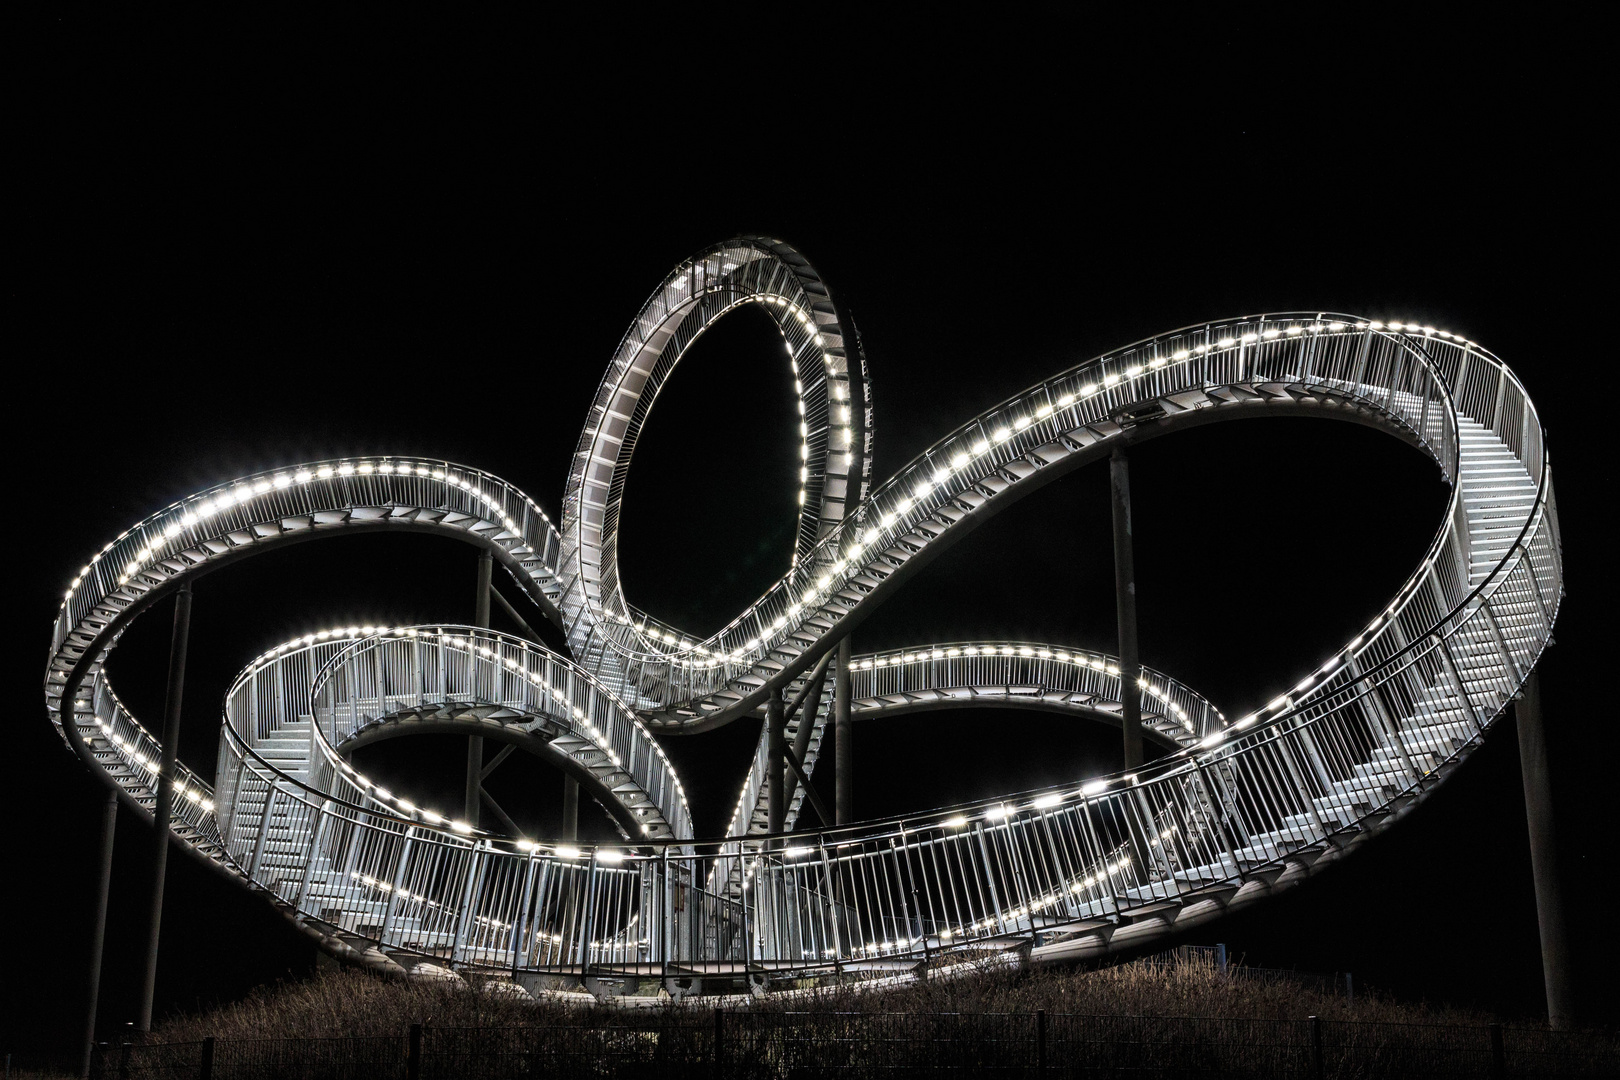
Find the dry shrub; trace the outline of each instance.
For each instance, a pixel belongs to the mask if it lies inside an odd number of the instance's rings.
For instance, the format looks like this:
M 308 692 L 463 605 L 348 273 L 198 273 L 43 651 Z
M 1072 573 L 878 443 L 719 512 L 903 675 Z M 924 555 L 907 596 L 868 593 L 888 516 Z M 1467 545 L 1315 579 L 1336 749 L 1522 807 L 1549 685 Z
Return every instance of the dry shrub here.
M 1127 963 L 1087 970 L 1005 968 L 877 992 L 840 989 L 811 999 L 765 1000 L 753 1004 L 753 1012 L 972 1013 L 1048 1012 L 1077 1014 L 1252 1019 L 1297 1019 L 1314 1014 L 1326 1020 L 1484 1024 L 1490 1019 L 1481 1014 L 1398 1002 L 1357 988 L 1356 1002 L 1282 979 L 1249 977 L 1235 964 L 1232 975 L 1223 976 L 1211 961 L 1194 956 L 1165 963 Z M 624 1015 L 613 1007 L 582 1008 L 482 994 L 448 982 L 411 982 L 354 970 L 321 972 L 308 979 L 259 987 L 241 1000 L 203 1012 L 172 1017 L 160 1024 L 153 1038 L 164 1041 L 189 1041 L 212 1035 L 222 1039 L 396 1036 L 411 1022 L 458 1028 L 532 1026 L 556 1023 L 579 1024 L 598 1014 L 603 1021 Z

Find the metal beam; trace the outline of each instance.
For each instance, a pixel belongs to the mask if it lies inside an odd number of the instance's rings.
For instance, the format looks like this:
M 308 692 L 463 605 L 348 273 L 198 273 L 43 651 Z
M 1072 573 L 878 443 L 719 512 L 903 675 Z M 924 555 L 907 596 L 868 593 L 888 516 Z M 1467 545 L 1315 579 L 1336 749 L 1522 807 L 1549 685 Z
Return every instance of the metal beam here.
M 95 914 L 92 925 L 85 1032 L 80 1072 L 82 1078 L 90 1077 L 99 999 L 99 993 L 117 818 L 117 789 L 108 785 L 105 791 L 101 831 L 99 870 Z
M 1116 594 L 1123 734 L 1123 767 L 1128 770 L 1140 767 L 1143 761 L 1143 748 L 1140 707 L 1140 666 L 1137 637 L 1136 596 L 1128 459 L 1124 446 L 1120 443 L 1112 449 L 1110 470 L 1115 566 Z
M 488 628 L 490 624 L 490 597 L 493 590 L 492 583 L 493 556 L 486 550 L 480 550 L 478 564 L 474 626 Z
M 475 828 L 479 825 L 481 804 L 479 794 L 483 771 L 483 739 L 479 736 L 470 736 L 468 741 L 464 791 L 464 821 Z M 492 591 L 492 578 L 493 558 L 489 551 L 480 551 L 478 560 L 474 626 L 487 629 L 490 624 L 490 598 Z
M 480 773 L 480 780 L 487 779 L 503 761 L 516 750 L 516 744 L 508 744 L 501 749 L 494 758 L 490 759 L 488 763 L 484 765 Z
M 152 868 L 146 946 L 136 1028 L 143 1032 L 150 1031 L 152 1017 L 166 871 L 175 788 L 174 778 L 177 770 L 177 753 L 192 601 L 192 589 L 189 581 L 182 585 L 177 594 L 165 699 L 165 709 L 159 769 L 158 789 L 155 794 Z
M 814 670 L 808 682 L 795 703 L 803 702 L 803 712 L 789 753 L 802 764 L 814 732 L 815 722 L 825 682 L 826 671 L 834 656 L 835 650 L 829 650 Z M 791 773 L 785 777 L 785 789 L 784 804 L 790 804 L 795 795 L 795 786 L 799 781 L 796 773 Z M 793 716 L 790 708 L 787 717 Z M 827 824 L 833 823 L 824 818 Z
M 480 801 L 479 794 L 483 772 L 483 740 L 481 736 L 469 736 L 468 741 L 464 788 L 464 813 L 463 818 L 466 823 L 476 828 L 480 818 Z
M 811 784 L 798 757 L 790 747 L 784 754 L 785 763 L 790 767 L 793 776 L 804 787 L 807 799 L 811 804 L 823 826 L 834 824 L 832 818 L 822 800 Z
M 853 755 L 851 711 L 850 641 L 847 636 L 838 643 L 837 652 L 834 699 L 835 754 L 835 823 L 840 826 L 854 821 L 852 790 Z
M 790 722 L 815 687 L 815 700 L 819 702 L 821 687 L 824 682 L 826 671 L 834 656 L 835 650 L 830 649 L 825 652 L 792 701 L 786 707 L 784 719 Z
M 488 806 L 511 833 L 514 836 L 520 837 L 524 835 L 523 831 L 485 789 L 480 786 L 479 795 L 484 804 Z
M 1576 1019 L 1572 964 L 1558 864 L 1546 742 L 1542 714 L 1538 672 L 1533 669 L 1525 682 L 1515 708 L 1538 917 L 1549 1022 L 1553 1029 L 1568 1029 Z
M 776 687 L 770 694 L 767 706 L 767 756 L 766 773 L 768 800 L 768 832 L 775 834 L 784 831 L 786 812 L 784 769 L 786 747 L 785 732 L 785 710 L 781 689 Z
M 526 635 L 533 641 L 537 643 L 541 642 L 540 636 L 499 591 L 491 585 L 489 595 L 503 611 L 519 628 Z

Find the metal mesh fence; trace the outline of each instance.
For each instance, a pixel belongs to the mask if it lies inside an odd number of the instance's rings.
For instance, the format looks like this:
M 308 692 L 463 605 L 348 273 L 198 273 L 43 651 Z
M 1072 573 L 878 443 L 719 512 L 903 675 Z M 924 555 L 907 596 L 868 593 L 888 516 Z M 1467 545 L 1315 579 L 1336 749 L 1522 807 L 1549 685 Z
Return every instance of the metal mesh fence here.
M 91 1075 L 132 1080 L 191 1077 L 231 1080 L 356 1080 L 375 1077 L 402 1080 L 525 1078 L 780 1078 L 788 1080 L 926 1077 L 1131 1078 L 1245 1078 L 1294 1077 L 1345 1080 L 1396 1078 L 1600 1077 L 1620 1075 L 1620 1037 L 1608 1032 L 1560 1033 L 1537 1028 L 1330 1021 L 1086 1015 L 1054 1013 L 785 1013 L 672 1009 L 600 1020 L 580 1016 L 568 1022 L 494 1028 L 409 1027 L 396 1037 L 223 1040 L 101 1047 Z

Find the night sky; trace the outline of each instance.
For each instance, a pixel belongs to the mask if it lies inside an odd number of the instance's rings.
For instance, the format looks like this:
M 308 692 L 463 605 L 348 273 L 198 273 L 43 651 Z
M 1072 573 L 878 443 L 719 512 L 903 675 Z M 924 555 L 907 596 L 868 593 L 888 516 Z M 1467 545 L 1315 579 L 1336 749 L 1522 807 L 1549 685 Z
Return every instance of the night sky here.
M 1530 28 L 1482 39 L 1459 27 L 1422 27 L 1417 41 L 1349 41 L 1281 54 L 1234 25 L 1199 27 L 1168 51 L 1127 36 L 1113 50 L 1077 23 L 923 41 L 887 26 L 686 51 L 656 26 L 629 43 L 548 25 L 463 38 L 427 26 L 209 27 L 134 23 L 38 25 L 9 69 L 7 404 L 22 459 L 12 472 L 7 825 L 0 828 L 6 955 L 0 966 L 0 1049 L 68 1049 L 80 1023 L 100 791 L 47 723 L 39 682 L 56 601 L 87 556 L 142 516 L 207 486 L 270 467 L 351 454 L 421 454 L 480 467 L 519 485 L 556 520 L 567 466 L 597 382 L 639 304 L 684 256 L 740 232 L 778 235 L 807 254 L 859 328 L 871 374 L 879 481 L 958 424 L 1057 371 L 1140 338 L 1197 321 L 1273 310 L 1324 309 L 1431 324 L 1469 335 L 1505 359 L 1528 386 L 1549 432 L 1570 591 L 1543 669 L 1563 865 L 1588 1014 L 1614 1018 L 1601 862 L 1612 849 L 1608 784 L 1600 516 L 1613 494 L 1613 456 L 1592 413 L 1611 351 L 1587 330 L 1612 285 L 1610 207 L 1597 199 L 1598 97 L 1614 88 L 1566 45 L 1581 28 Z M 1437 530 L 1446 490 L 1427 457 L 1373 430 L 1322 421 L 1265 419 L 1201 429 L 1145 444 L 1133 457 L 1142 658 L 1240 716 L 1296 682 L 1389 601 Z M 1505 722 L 1423 810 L 1342 868 L 1205 932 L 1256 963 L 1343 972 L 1402 995 L 1534 1016 L 1544 1006 L 1515 729 Z M 652 412 L 627 487 L 621 560 L 629 600 L 692 631 L 714 631 L 786 570 L 795 516 L 797 441 L 791 375 L 767 320 L 745 309 L 698 342 Z M 1012 507 L 942 556 L 858 629 L 857 650 L 1000 636 L 1113 651 L 1115 627 L 1106 466 L 1092 465 Z M 222 692 L 243 664 L 269 646 L 324 625 L 472 620 L 475 554 L 450 539 L 348 536 L 264 555 L 197 584 L 181 757 L 211 776 Z M 928 714 L 856 727 L 859 814 L 898 814 L 1115 769 L 1119 733 L 1065 718 L 990 711 Z M 266 905 L 180 855 L 171 859 L 157 1013 L 233 997 L 258 982 L 313 969 L 314 948 Z M 121 817 L 100 1017 L 108 1034 L 134 1015 L 148 827 Z M 743 722 L 711 735 L 668 741 L 705 834 L 724 826 L 758 725 Z M 361 760 L 421 803 L 457 804 L 460 745 L 425 737 L 376 746 Z M 150 728 L 160 721 L 170 604 L 131 628 L 110 662 L 114 687 Z M 491 788 L 522 825 L 543 833 L 560 819 L 560 775 L 513 757 Z M 604 816 L 582 808 L 585 837 L 609 835 Z

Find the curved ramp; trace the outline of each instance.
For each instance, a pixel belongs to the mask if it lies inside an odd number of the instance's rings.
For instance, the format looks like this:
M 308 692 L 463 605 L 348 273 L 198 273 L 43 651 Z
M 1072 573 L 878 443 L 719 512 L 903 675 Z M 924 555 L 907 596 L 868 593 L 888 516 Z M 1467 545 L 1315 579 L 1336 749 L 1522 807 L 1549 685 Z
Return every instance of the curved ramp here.
M 851 331 L 803 256 L 779 241 L 745 237 L 698 254 L 665 279 L 622 342 L 585 425 L 558 531 L 523 493 L 478 470 L 417 457 L 358 458 L 273 471 L 211 489 L 153 515 L 107 545 L 70 584 L 54 627 L 45 683 L 47 705 L 67 744 L 143 813 L 155 806 L 160 747 L 114 695 L 103 662 L 131 621 L 182 582 L 271 547 L 359 528 L 445 532 L 489 550 L 566 634 L 573 660 L 509 637 L 460 627 L 353 628 L 288 644 L 253 663 L 230 692 L 215 786 L 177 770 L 174 829 L 199 856 L 264 894 L 334 952 L 390 969 L 450 963 L 526 980 L 676 978 L 842 977 L 947 962 L 963 950 L 1025 946 L 1037 957 L 1087 956 L 1136 947 L 1300 881 L 1416 805 L 1484 738 L 1548 643 L 1564 589 L 1557 520 L 1540 419 L 1513 372 L 1474 342 L 1431 327 L 1320 313 L 1262 315 L 1199 325 L 1149 339 L 1060 373 L 953 431 L 865 495 L 871 402 Z M 794 695 L 817 677 L 816 661 L 932 558 L 999 510 L 1114 448 L 1203 423 L 1277 413 L 1349 420 L 1381 429 L 1427 452 L 1452 488 L 1428 553 L 1376 619 L 1260 712 L 1229 721 L 1194 692 L 1157 673 L 1144 672 L 1149 732 L 1171 751 L 1140 770 L 933 812 L 775 837 L 758 834 L 762 755 L 745 778 L 729 838 L 694 842 L 681 785 L 653 735 L 697 733 L 756 713 L 775 687 Z M 716 635 L 687 635 L 632 608 L 616 578 L 617 501 L 640 424 L 684 349 L 716 319 L 745 302 L 763 305 L 780 327 L 800 391 L 803 507 L 791 571 Z M 433 729 L 527 741 L 587 782 L 621 826 L 626 842 L 591 849 L 498 836 L 423 811 L 352 770 L 340 750 L 397 731 Z M 1118 710 L 1118 675 L 1103 654 L 1027 642 L 932 645 L 856 658 L 854 712 L 868 718 L 927 708 L 1013 705 L 1105 719 Z M 792 731 L 813 769 L 831 697 L 825 686 Z

